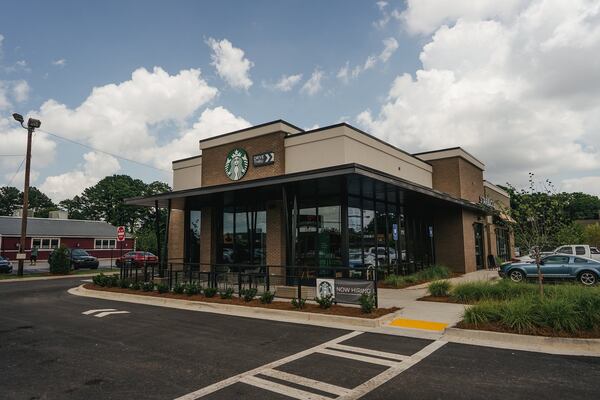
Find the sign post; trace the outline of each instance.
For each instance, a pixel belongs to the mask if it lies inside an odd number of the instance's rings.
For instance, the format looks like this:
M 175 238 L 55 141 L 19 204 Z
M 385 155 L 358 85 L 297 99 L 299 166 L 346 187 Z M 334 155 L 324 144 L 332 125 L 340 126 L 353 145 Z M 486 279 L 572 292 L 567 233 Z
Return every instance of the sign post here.
M 120 225 L 117 229 L 117 241 L 120 242 L 120 257 L 122 265 L 121 266 L 121 277 L 123 274 L 123 269 L 122 269 L 124 265 L 123 260 L 123 244 L 125 240 L 125 227 Z

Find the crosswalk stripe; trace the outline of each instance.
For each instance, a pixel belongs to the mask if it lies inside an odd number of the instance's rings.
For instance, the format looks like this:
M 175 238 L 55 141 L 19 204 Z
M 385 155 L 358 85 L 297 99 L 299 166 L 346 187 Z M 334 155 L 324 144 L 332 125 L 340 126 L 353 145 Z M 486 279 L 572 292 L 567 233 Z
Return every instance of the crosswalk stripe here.
M 348 353 L 336 350 L 332 350 L 327 348 L 325 349 L 321 349 L 316 352 L 320 353 L 330 355 L 332 356 L 346 358 L 358 361 L 367 362 L 367 363 L 376 364 L 392 367 L 397 366 L 399 362 L 367 356 Z
M 239 380 L 240 382 L 254 386 L 293 398 L 303 400 L 331 400 L 331 398 L 294 388 L 290 387 L 253 376 L 247 376 Z
M 108 308 L 110 309 L 99 309 L 87 310 L 89 311 L 82 312 L 82 314 L 87 315 L 88 315 L 99 312 L 116 311 L 116 309 Z
M 98 314 L 94 315 L 94 317 L 102 318 L 108 315 L 117 314 L 126 314 L 130 312 L 128 311 L 105 311 L 107 312 L 102 312 Z
M 382 357 L 394 360 L 402 361 L 408 359 L 409 356 L 402 355 L 381 351 L 352 346 L 345 345 L 341 344 L 335 344 L 328 347 L 331 349 L 344 350 L 363 354 L 373 356 Z
M 322 391 L 340 396 L 343 395 L 348 394 L 351 390 L 339 386 L 315 380 L 273 369 L 266 369 L 268 370 L 261 371 L 260 374 L 297 384 L 313 388 Z

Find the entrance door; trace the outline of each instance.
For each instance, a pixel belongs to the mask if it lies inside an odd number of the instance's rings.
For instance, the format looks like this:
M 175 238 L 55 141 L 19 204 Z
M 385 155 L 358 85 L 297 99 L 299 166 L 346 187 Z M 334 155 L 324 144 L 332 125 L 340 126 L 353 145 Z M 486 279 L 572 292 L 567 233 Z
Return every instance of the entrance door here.
M 472 226 L 474 227 L 475 245 L 476 268 L 479 270 L 484 268 L 483 245 L 483 224 L 479 223 L 476 223 Z

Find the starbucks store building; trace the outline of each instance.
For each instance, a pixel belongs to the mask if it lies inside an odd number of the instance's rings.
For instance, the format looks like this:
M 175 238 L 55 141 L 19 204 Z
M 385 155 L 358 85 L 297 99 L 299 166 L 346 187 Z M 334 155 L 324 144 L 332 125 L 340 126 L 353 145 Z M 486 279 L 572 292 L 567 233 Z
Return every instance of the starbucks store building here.
M 291 268 L 305 267 L 307 279 L 321 276 L 344 277 L 364 268 L 375 270 L 380 279 L 389 274 L 407 274 L 435 264 L 448 266 L 459 274 L 489 267 L 499 260 L 511 258 L 513 238 L 504 211 L 509 205 L 509 194 L 484 179 L 484 163 L 460 147 L 410 154 L 345 123 L 307 131 L 279 120 L 199 141 L 198 156 L 173 161 L 173 191 L 149 197 L 129 199 L 128 204 L 168 208 L 168 225 L 164 258 L 171 268 L 188 268 L 204 271 L 216 268 L 241 268 L 252 271 L 266 271 L 283 286 Z

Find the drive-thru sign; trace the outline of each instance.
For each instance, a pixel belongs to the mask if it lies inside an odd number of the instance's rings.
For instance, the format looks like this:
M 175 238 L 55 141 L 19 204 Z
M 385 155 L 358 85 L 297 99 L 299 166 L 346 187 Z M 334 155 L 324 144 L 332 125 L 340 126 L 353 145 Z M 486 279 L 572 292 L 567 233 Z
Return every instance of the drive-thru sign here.
M 125 227 L 123 226 L 119 226 L 117 229 L 117 239 L 120 243 L 121 242 L 125 240 Z

